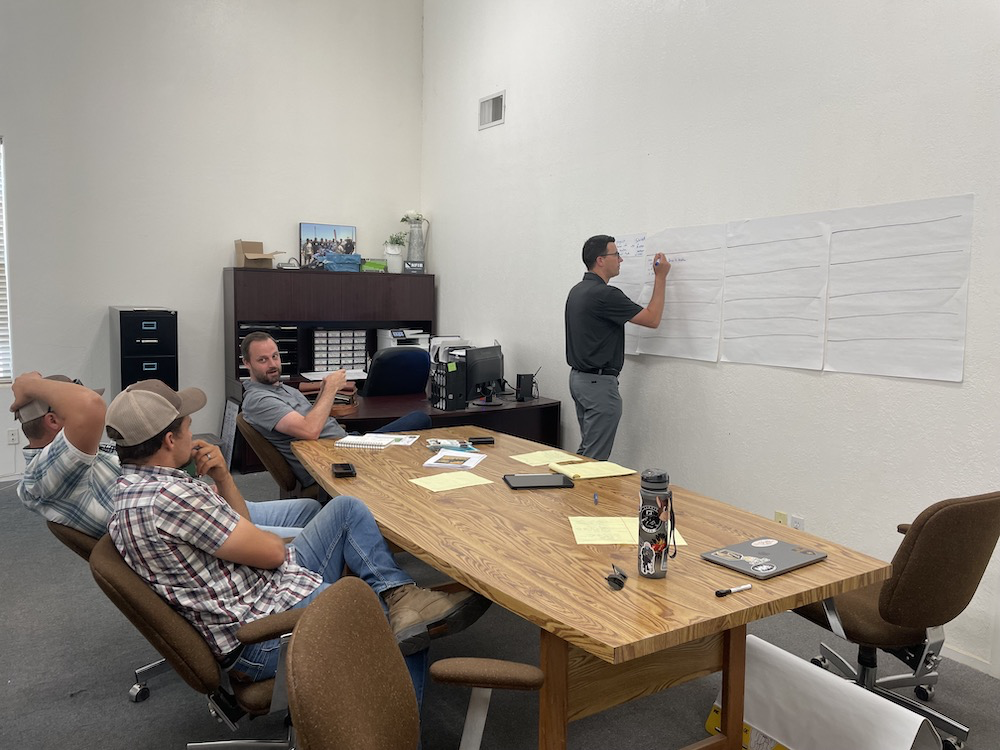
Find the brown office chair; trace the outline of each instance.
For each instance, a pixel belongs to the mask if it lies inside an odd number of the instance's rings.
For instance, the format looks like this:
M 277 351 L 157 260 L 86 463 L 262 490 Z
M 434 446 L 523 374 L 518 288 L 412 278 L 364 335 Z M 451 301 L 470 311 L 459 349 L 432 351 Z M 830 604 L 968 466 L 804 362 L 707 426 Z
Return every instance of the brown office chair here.
M 66 525 L 51 521 L 46 521 L 48 528 L 63 544 L 85 560 L 89 561 L 91 553 L 98 539 Z M 135 681 L 128 692 L 131 702 L 140 702 L 148 698 L 150 693 L 147 683 L 148 679 L 157 675 L 170 672 L 171 666 L 162 658 L 134 670 Z
M 247 714 L 255 716 L 283 710 L 287 707 L 283 658 L 275 678 L 254 683 L 230 682 L 228 674 L 221 670 L 208 645 L 198 631 L 151 588 L 126 564 L 107 534 L 97 542 L 90 556 L 91 571 L 99 586 L 126 617 L 149 641 L 191 688 L 207 696 L 210 713 L 235 732 L 240 719 Z M 282 637 L 282 650 L 286 648 L 288 635 L 304 609 L 295 609 L 256 620 L 242 627 L 237 634 L 243 643 L 253 643 Z M 289 727 L 288 739 L 271 741 L 258 740 L 188 743 L 188 750 L 199 750 L 220 746 L 250 750 L 261 747 L 292 748 L 294 741 L 294 731 Z
M 944 639 L 943 625 L 958 616 L 971 600 L 988 565 L 1000 533 L 1000 491 L 982 495 L 941 501 L 924 510 L 912 523 L 897 527 L 904 537 L 892 561 L 893 576 L 884 583 L 836 596 L 832 612 L 819 603 L 797 608 L 795 612 L 858 645 L 858 670 L 825 644 L 821 644 L 821 655 L 812 661 L 825 669 L 832 665 L 864 687 L 923 716 L 954 739 L 945 738 L 945 748 L 961 748 L 970 729 L 919 702 L 893 692 L 889 689 L 913 685 L 918 697 L 926 701 L 932 698 Z M 877 650 L 882 649 L 910 666 L 912 673 L 877 678 Z
M 320 484 L 313 484 L 307 488 L 303 488 L 285 457 L 258 431 L 248 423 L 241 412 L 237 417 L 237 426 L 246 441 L 260 459 L 279 487 L 279 497 L 283 499 L 288 498 L 313 498 L 322 502 L 328 499 Z
M 417 746 L 420 734 L 418 709 L 410 675 L 374 591 L 358 578 L 348 577 L 338 580 L 307 607 L 294 630 L 288 654 L 288 698 L 301 750 L 412 750 Z M 437 681 L 474 687 L 461 744 L 462 749 L 479 747 L 492 687 L 536 691 L 544 680 L 539 668 L 495 659 L 444 659 L 431 665 L 430 674 Z

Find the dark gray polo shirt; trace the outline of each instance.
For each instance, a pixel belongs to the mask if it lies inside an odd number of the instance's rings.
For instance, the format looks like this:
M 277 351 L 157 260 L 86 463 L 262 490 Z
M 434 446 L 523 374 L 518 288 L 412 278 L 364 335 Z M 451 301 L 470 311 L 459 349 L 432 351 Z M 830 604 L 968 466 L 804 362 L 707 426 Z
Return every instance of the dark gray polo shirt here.
M 588 271 L 580 282 L 571 289 L 565 307 L 566 360 L 571 368 L 584 371 L 606 368 L 621 370 L 624 363 L 624 324 L 643 310 L 642 306 L 629 299 L 619 288 L 610 286 L 599 276 Z

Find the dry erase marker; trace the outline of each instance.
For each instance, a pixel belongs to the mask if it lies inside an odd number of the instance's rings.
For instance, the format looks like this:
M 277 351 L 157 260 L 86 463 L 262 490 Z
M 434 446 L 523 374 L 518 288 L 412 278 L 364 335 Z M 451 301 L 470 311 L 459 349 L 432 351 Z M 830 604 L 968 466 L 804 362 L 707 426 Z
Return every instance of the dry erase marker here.
M 752 584 L 748 583 L 743 585 L 731 588 L 725 589 L 720 589 L 715 591 L 716 597 L 722 597 L 726 596 L 730 594 L 744 591 L 748 590 L 752 588 Z
M 593 501 L 595 505 L 598 505 L 598 493 L 595 492 L 593 496 Z

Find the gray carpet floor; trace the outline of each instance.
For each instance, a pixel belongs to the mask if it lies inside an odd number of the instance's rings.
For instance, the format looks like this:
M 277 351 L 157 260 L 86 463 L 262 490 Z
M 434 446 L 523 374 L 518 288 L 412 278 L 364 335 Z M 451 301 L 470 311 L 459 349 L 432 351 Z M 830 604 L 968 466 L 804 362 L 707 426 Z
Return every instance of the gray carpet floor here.
M 204 700 L 172 674 L 150 680 L 151 698 L 135 705 L 127 697 L 133 669 L 154 659 L 157 654 L 97 588 L 86 565 L 52 536 L 41 519 L 23 508 L 10 485 L 0 488 L 0 538 L 4 555 L 0 573 L 0 632 L 7 634 L 0 649 L 0 748 L 181 749 L 188 742 L 240 737 L 275 738 L 284 735 L 280 717 L 270 716 L 242 724 L 236 736 L 209 716 Z M 574 750 L 616 748 L 674 748 L 707 737 L 703 725 L 720 686 L 717 674 L 570 724 L 569 745 Z M 1000 681 L 946 659 L 934 706 L 973 727 L 966 750 L 1000 749 Z M 495 605 L 469 630 L 433 643 L 432 659 L 461 655 L 487 656 L 538 663 L 537 629 Z M 495 691 L 483 743 L 484 750 L 514 750 L 537 746 L 537 698 L 535 694 Z M 468 700 L 467 690 L 429 683 L 424 699 L 422 737 L 425 750 L 457 748 Z M 751 632 L 805 659 L 815 654 L 820 640 L 838 640 L 811 624 L 787 612 L 752 625 Z M 276 487 L 265 473 L 236 478 L 248 499 L 263 500 L 276 496 Z M 404 554 L 402 563 L 422 584 L 441 580 L 436 572 Z

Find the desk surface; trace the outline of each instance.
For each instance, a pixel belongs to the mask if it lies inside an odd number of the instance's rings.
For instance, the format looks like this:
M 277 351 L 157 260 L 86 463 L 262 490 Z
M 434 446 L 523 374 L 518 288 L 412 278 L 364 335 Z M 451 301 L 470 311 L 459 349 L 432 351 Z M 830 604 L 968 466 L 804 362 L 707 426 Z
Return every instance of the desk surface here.
M 440 570 L 556 636 L 609 663 L 619 664 L 888 578 L 889 564 L 674 485 L 677 525 L 689 545 L 679 548 L 665 579 L 640 578 L 633 545 L 576 545 L 567 516 L 635 516 L 638 505 L 638 475 L 576 482 L 576 488 L 513 492 L 501 480 L 504 473 L 546 472 L 508 458 L 545 447 L 510 435 L 496 434 L 496 445 L 480 447 L 488 457 L 473 472 L 494 483 L 434 494 L 407 480 L 436 472 L 421 465 L 431 454 L 424 444 L 426 437 L 462 437 L 490 432 L 481 428 L 463 427 L 425 431 L 416 445 L 370 453 L 333 447 L 333 441 L 303 441 L 292 443 L 296 455 L 330 495 L 351 494 L 364 499 L 387 538 Z M 702 551 L 764 535 L 805 544 L 827 552 L 828 560 L 764 581 L 754 581 L 752 590 L 723 598 L 715 597 L 714 590 L 740 585 L 752 579 L 700 559 Z M 612 592 L 604 581 L 612 562 L 630 574 L 624 590 Z M 352 461 L 358 469 L 357 478 L 333 480 L 328 469 L 332 461 Z M 592 502 L 596 490 L 600 504 Z

